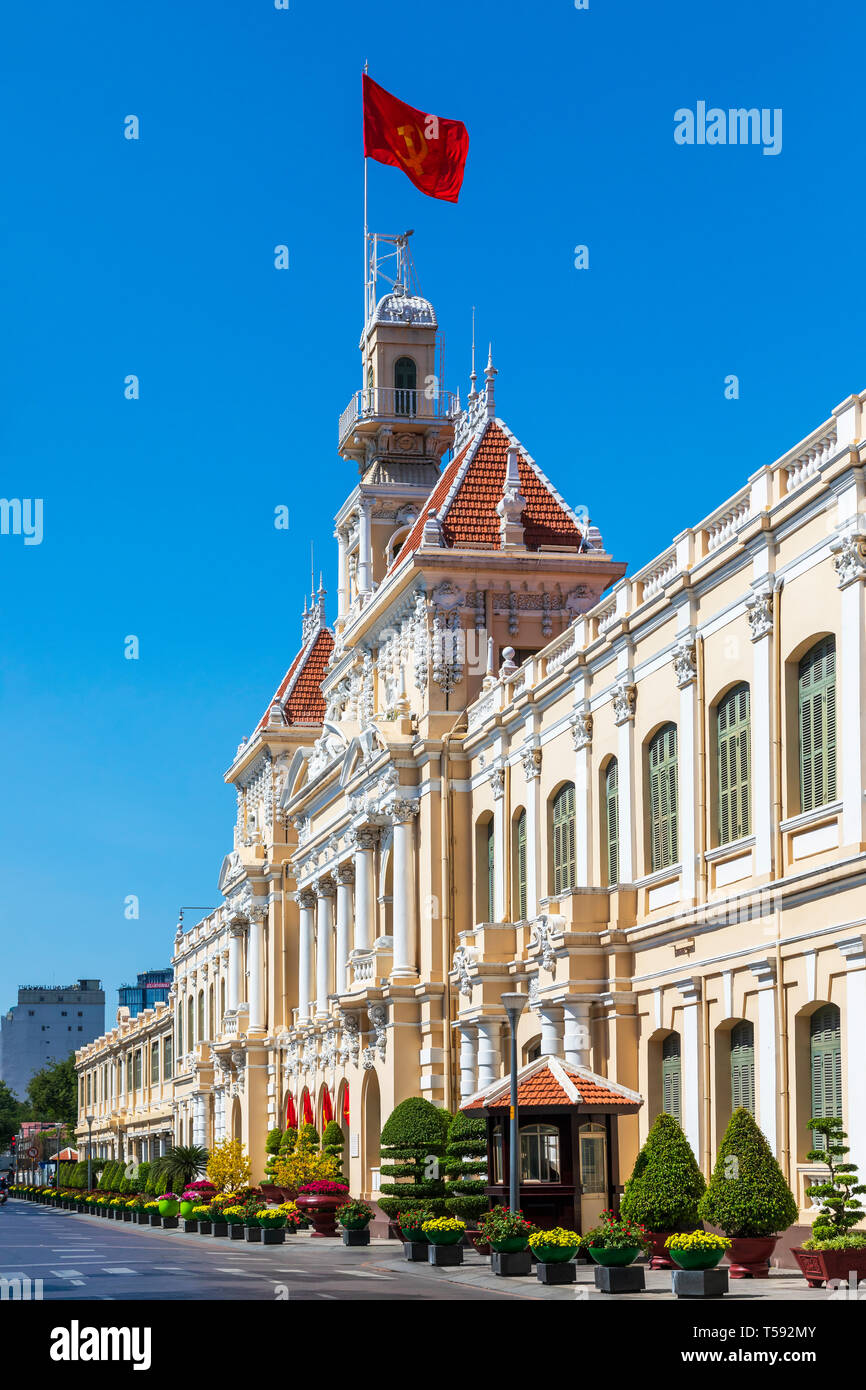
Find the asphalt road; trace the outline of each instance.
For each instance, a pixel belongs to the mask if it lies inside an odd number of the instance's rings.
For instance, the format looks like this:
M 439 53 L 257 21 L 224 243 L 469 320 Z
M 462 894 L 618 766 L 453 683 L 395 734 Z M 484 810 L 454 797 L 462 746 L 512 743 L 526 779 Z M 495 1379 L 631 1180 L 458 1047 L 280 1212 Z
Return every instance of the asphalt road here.
M 380 1242 L 365 1248 L 344 1247 L 341 1241 L 314 1239 L 307 1234 L 288 1235 L 283 1246 L 268 1247 L 111 1221 L 10 1199 L 0 1210 L 0 1277 L 41 1279 L 43 1301 L 114 1300 L 239 1300 L 294 1301 L 327 1300 L 496 1301 L 513 1298 L 513 1291 L 499 1293 L 461 1287 L 417 1265 L 408 1270 L 397 1242 Z

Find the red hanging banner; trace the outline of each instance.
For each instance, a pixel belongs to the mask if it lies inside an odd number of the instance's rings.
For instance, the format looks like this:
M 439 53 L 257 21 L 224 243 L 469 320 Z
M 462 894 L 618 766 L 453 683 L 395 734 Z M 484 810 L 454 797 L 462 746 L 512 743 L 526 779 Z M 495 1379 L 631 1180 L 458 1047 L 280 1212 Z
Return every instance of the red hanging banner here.
M 288 1128 L 297 1128 L 297 1114 L 293 1096 L 289 1094 L 287 1102 L 286 1123 Z
M 333 1118 L 333 1110 L 330 1092 L 327 1088 L 324 1093 L 323 1102 L 323 1123 L 329 1123 Z

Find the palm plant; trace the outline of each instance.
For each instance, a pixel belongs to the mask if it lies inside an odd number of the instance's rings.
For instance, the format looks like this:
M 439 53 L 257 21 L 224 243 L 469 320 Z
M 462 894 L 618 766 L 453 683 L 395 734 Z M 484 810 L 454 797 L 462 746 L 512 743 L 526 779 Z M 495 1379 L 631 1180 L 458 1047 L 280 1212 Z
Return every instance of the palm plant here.
M 198 1145 L 173 1145 L 159 1161 L 160 1180 L 172 1189 L 180 1192 L 200 1174 L 204 1172 L 210 1155 L 207 1149 Z

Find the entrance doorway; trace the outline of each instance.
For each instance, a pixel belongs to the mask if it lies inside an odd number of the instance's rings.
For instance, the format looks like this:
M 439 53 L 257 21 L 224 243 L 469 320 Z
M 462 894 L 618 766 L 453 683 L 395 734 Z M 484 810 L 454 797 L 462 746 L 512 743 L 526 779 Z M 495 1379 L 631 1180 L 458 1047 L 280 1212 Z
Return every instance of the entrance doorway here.
M 581 1231 L 585 1233 L 597 1224 L 603 1211 L 609 1207 L 607 1177 L 607 1133 L 604 1125 L 589 1122 L 579 1127 L 579 1163 Z

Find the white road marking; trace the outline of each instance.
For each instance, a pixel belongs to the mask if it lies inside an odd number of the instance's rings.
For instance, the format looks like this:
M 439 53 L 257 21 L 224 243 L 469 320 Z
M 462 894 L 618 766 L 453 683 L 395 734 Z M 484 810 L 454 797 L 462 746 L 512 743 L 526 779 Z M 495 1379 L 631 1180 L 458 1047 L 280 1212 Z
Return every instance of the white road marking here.
M 342 1277 L 344 1274 L 352 1277 L 359 1277 L 370 1278 L 389 1281 L 394 1277 L 363 1271 L 346 1269 L 334 1272 L 335 1277 Z
M 76 1269 L 54 1269 L 50 1270 L 50 1273 L 55 1276 L 61 1278 L 80 1278 L 82 1272 Z
M 118 1275 L 131 1275 L 136 1273 L 136 1271 L 127 1267 L 103 1267 L 103 1272 Z

